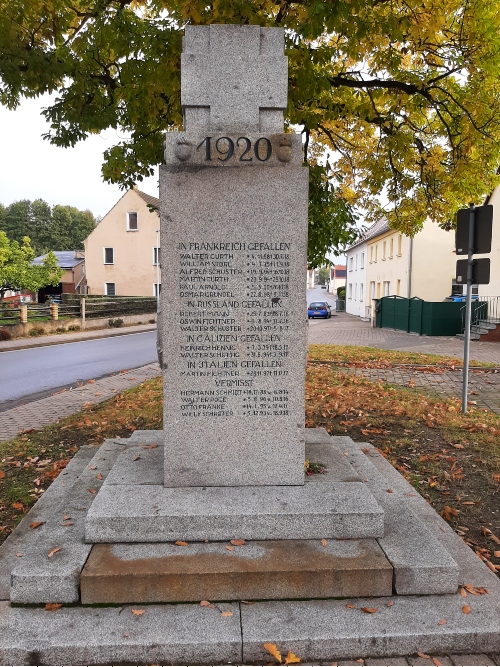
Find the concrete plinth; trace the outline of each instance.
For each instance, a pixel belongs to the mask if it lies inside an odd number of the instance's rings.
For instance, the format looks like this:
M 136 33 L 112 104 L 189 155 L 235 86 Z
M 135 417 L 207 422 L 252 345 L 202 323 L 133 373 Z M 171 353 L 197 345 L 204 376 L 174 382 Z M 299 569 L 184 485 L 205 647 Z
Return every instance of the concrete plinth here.
M 168 544 L 109 545 L 105 544 L 94 546 L 81 576 L 81 600 L 83 604 L 177 602 L 199 601 L 203 599 L 218 600 L 287 599 L 392 595 L 392 567 L 375 540 L 317 541 L 270 541 L 233 546 L 227 543 L 193 543 L 184 547 Z

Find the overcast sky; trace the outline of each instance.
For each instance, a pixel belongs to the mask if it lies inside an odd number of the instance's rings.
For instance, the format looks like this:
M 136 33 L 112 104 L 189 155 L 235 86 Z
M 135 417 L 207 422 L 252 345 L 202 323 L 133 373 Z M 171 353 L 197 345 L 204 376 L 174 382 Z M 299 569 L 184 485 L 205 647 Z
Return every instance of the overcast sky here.
M 113 130 L 108 130 L 100 135 L 93 136 L 71 148 L 59 148 L 42 139 L 42 134 L 47 132 L 49 128 L 40 110 L 50 104 L 50 96 L 44 96 L 37 99 L 23 100 L 16 110 L 12 111 L 0 106 L 0 203 L 6 205 L 22 199 L 32 200 L 40 198 L 46 201 L 52 206 L 57 204 L 72 205 L 81 210 L 88 209 L 95 215 L 104 216 L 123 194 L 117 185 L 110 185 L 103 182 L 101 174 L 102 155 L 104 150 L 118 142 L 121 137 Z M 139 189 L 158 197 L 158 179 L 156 175 L 138 184 Z

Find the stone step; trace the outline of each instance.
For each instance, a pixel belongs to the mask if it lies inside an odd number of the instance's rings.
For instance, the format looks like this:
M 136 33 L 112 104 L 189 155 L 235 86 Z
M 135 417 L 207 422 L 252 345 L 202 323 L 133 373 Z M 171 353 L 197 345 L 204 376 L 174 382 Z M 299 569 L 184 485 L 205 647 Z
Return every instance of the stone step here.
M 87 542 L 94 543 L 193 541 L 243 539 L 249 540 L 345 538 L 352 539 L 378 537 L 383 534 L 383 512 L 366 486 L 358 482 L 338 482 L 334 483 L 309 483 L 295 487 L 276 486 L 258 487 L 201 487 L 167 488 L 153 484 L 133 485 L 103 485 L 87 515 L 85 535 Z
M 96 452 L 95 448 L 85 446 L 81 447 L 66 467 L 46 490 L 33 507 L 22 520 L 11 535 L 6 539 L 0 547 L 0 600 L 10 600 L 11 572 L 21 557 L 16 555 L 20 553 L 24 554 L 38 539 L 37 534 L 29 526 L 34 522 L 46 522 L 52 518 L 54 510 L 64 499 L 69 497 L 72 487 Z
M 383 596 L 392 594 L 392 567 L 375 540 L 338 540 L 318 541 L 271 540 L 249 542 L 239 546 L 232 546 L 228 543 L 191 543 L 184 547 L 171 544 L 102 544 L 94 546 L 81 576 L 81 604 L 110 604 L 171 602 L 227 601 L 271 599 L 296 599 L 332 597 Z
M 354 468 L 363 478 L 384 511 L 385 521 L 385 534 L 377 540 L 394 569 L 394 590 L 399 595 L 422 595 L 456 593 L 459 582 L 459 572 L 457 564 L 447 550 L 417 516 L 408 500 L 417 493 L 408 484 L 408 491 L 402 491 L 387 480 L 383 472 L 371 462 L 372 457 L 377 460 L 383 458 L 374 447 L 367 443 L 355 443 L 349 438 L 342 438 L 341 448 L 350 454 L 349 459 Z
M 73 603 L 79 601 L 80 574 L 90 552 L 91 545 L 85 543 L 84 538 L 85 515 L 109 470 L 124 447 L 125 440 L 106 440 L 100 448 L 93 449 L 94 455 L 81 472 L 68 493 L 54 499 L 46 508 L 46 513 L 37 520 L 43 520 L 44 524 L 34 530 L 26 531 L 24 543 L 20 545 L 22 557 L 8 557 L 10 576 L 10 601 L 18 604 L 63 603 Z M 57 487 L 59 477 L 52 483 Z M 48 553 L 57 549 L 51 557 Z M 97 474 L 103 478 L 98 480 Z

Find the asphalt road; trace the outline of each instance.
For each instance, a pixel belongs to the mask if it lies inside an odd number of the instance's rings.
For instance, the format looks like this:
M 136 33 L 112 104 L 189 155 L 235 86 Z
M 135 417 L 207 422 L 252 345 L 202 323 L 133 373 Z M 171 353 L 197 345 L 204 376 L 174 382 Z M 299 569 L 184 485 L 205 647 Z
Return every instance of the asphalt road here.
M 100 378 L 124 370 L 136 368 L 156 361 L 156 331 L 105 338 L 5 352 L 0 353 L 0 410 L 11 408 L 28 400 L 34 400 L 54 392 L 58 389 L 76 386 L 77 382 Z

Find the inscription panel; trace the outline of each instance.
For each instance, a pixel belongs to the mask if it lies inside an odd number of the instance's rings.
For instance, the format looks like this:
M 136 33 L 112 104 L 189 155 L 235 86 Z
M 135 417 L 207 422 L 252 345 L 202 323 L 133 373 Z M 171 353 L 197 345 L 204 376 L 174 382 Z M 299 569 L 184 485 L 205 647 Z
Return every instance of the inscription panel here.
M 214 159 L 196 167 L 161 167 L 162 247 L 162 324 L 164 332 L 164 425 L 166 437 L 165 480 L 166 486 L 303 485 L 304 382 L 306 349 L 306 307 L 305 292 L 308 171 L 301 166 L 287 165 L 285 169 L 213 169 Z

